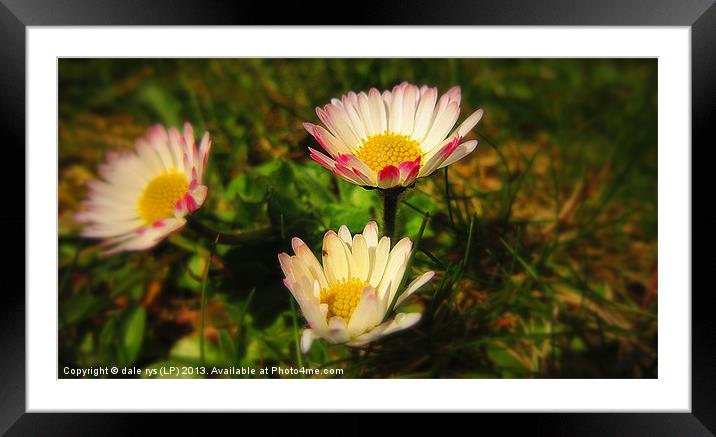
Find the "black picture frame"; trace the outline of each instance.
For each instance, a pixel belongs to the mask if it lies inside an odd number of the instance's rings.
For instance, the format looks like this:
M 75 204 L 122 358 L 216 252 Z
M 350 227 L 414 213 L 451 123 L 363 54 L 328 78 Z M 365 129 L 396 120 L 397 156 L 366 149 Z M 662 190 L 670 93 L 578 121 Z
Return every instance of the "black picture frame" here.
M 716 7 L 713 0 L 684 1 L 668 0 L 555 0 L 539 2 L 527 0 L 504 2 L 494 1 L 383 1 L 375 5 L 366 4 L 350 13 L 333 4 L 252 2 L 220 4 L 212 1 L 129 0 L 0 0 L 0 114 L 7 171 L 6 184 L 16 180 L 12 188 L 3 190 L 4 208 L 0 208 L 0 224 L 3 230 L 25 230 L 25 191 L 20 189 L 20 180 L 25 181 L 25 82 L 26 26 L 183 25 L 248 25 L 281 24 L 344 25 L 362 24 L 381 25 L 526 25 L 591 26 L 687 26 L 691 28 L 692 96 L 692 144 L 703 143 L 702 148 L 712 145 L 713 139 L 706 136 L 716 115 L 712 105 L 716 96 Z M 2 234 L 17 245 L 3 261 L 3 294 L 0 321 L 0 432 L 10 435 L 133 435 L 149 431 L 147 421 L 162 421 L 166 431 L 170 425 L 186 432 L 195 427 L 206 430 L 211 421 L 192 415 L 25 413 L 25 279 L 25 249 L 25 234 L 18 231 L 7 231 Z M 712 287 L 704 287 L 692 293 L 692 413 L 572 413 L 518 414 L 515 418 L 497 414 L 482 414 L 471 426 L 509 431 L 521 428 L 538 435 L 714 435 L 716 428 L 716 327 L 712 321 L 712 310 L 708 302 Z M 295 430 L 293 423 L 303 419 L 292 418 L 287 420 L 271 420 L 270 434 L 278 433 L 280 428 Z M 344 428 L 366 429 L 364 419 L 353 416 L 339 418 Z M 407 429 L 420 426 L 426 416 L 394 422 Z M 236 419 L 232 419 L 232 432 L 241 432 Z M 709 262 L 703 258 L 694 262 Z

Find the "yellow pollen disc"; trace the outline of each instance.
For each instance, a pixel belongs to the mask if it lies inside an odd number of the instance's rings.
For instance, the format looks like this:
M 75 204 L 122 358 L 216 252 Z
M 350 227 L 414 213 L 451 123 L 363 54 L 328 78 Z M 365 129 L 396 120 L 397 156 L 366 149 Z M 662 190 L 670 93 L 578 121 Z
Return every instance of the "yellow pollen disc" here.
M 362 291 L 368 284 L 356 278 L 344 279 L 329 285 L 327 289 L 320 290 L 320 300 L 321 304 L 328 304 L 328 318 L 335 316 L 341 316 L 347 323 L 350 319 L 361 298 Z
M 396 167 L 403 162 L 415 160 L 420 154 L 419 143 L 408 136 L 388 132 L 384 131 L 383 133 L 370 136 L 357 151 L 356 156 L 373 170 L 377 173 L 385 167 L 391 165 Z
M 154 178 L 147 185 L 138 201 L 137 205 L 140 217 L 148 224 L 151 224 L 158 220 L 164 219 L 172 216 L 176 202 L 182 198 L 186 193 L 188 189 L 188 183 L 184 174 L 176 171 L 170 171 Z

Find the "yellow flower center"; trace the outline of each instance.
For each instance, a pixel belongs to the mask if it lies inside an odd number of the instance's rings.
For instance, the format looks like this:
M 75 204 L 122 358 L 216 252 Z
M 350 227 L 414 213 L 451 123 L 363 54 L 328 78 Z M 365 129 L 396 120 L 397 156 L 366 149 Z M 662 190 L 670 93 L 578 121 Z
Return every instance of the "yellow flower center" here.
M 186 193 L 188 189 L 188 183 L 184 174 L 176 171 L 170 171 L 154 178 L 147 185 L 138 201 L 138 209 L 140 217 L 148 224 L 151 224 L 158 220 L 164 219 L 172 216 L 175 205 Z
M 397 166 L 403 162 L 415 160 L 421 153 L 419 147 L 419 143 L 408 136 L 385 131 L 385 132 L 368 137 L 355 155 L 377 173 L 385 167 L 390 165 Z
M 328 304 L 328 318 L 335 316 L 340 316 L 348 323 L 354 311 L 361 299 L 361 295 L 363 290 L 368 284 L 356 278 L 344 279 L 329 285 L 327 289 L 320 290 L 320 300 L 321 304 Z

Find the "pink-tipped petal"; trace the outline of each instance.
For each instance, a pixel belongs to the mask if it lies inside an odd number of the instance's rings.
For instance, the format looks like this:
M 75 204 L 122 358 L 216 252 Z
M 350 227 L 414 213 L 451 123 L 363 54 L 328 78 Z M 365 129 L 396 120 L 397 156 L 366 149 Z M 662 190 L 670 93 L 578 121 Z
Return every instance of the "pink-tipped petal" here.
M 413 167 L 411 171 L 404 177 L 401 183 L 402 186 L 408 186 L 412 184 L 418 176 L 420 172 L 420 165 Z
M 212 142 L 210 139 L 209 132 L 205 132 L 202 137 L 201 142 L 199 148 L 199 152 L 198 173 L 199 181 L 202 182 L 205 175 L 208 158 L 210 150 L 211 150 Z
M 399 168 L 401 175 L 401 180 L 400 184 L 403 186 L 407 186 L 413 183 L 413 182 L 419 173 L 420 167 L 421 158 L 419 155 L 415 160 L 411 161 L 406 161 L 400 164 L 398 168 Z
M 150 144 L 156 147 L 161 146 L 168 141 L 168 135 L 166 130 L 163 126 L 159 124 L 155 124 L 148 129 L 147 137 Z
M 459 136 L 455 136 L 452 141 L 448 143 L 438 152 L 442 159 L 445 159 L 451 155 L 452 155 L 459 145 L 462 138 Z
M 187 201 L 187 195 L 185 195 L 180 198 L 176 203 L 174 207 L 174 215 L 177 216 L 184 216 L 188 214 L 189 212 Z
M 301 239 L 297 237 L 293 237 L 291 241 L 292 248 L 294 251 L 294 253 L 297 253 L 300 248 L 304 246 L 305 246 L 305 244 Z
M 327 169 L 335 172 L 335 168 L 336 162 L 324 154 L 314 149 L 309 147 L 310 157 L 315 161 Z
M 417 156 L 415 160 L 409 161 L 405 161 L 401 163 L 398 167 L 401 173 L 402 174 L 406 174 L 412 171 L 414 167 L 419 166 L 421 161 L 421 156 Z
M 333 169 L 334 173 L 342 177 L 348 181 L 357 185 L 369 185 L 370 181 L 363 179 L 360 175 L 356 174 L 353 170 L 337 162 L 335 168 Z
M 452 155 L 459 146 L 460 137 L 455 136 L 450 139 L 445 141 L 441 146 L 436 147 L 436 149 L 426 155 L 426 161 L 421 170 L 419 175 L 423 177 L 428 175 L 435 171 L 448 157 Z
M 306 130 L 315 138 L 324 150 L 334 157 L 339 153 L 339 149 L 337 146 L 337 141 L 333 135 L 321 127 L 310 123 L 304 123 L 303 125 Z
M 478 144 L 477 140 L 473 140 L 462 143 L 457 149 L 456 147 L 452 154 L 444 159 L 443 162 L 438 165 L 438 168 L 442 168 L 446 166 L 450 165 L 459 160 L 463 158 L 474 151 Z
M 189 122 L 185 122 L 183 128 L 183 138 L 186 146 L 191 146 L 195 145 L 195 140 L 194 131 L 192 126 Z
M 400 171 L 396 166 L 390 165 L 383 168 L 378 174 L 378 187 L 385 189 L 393 187 L 399 184 L 400 180 Z
M 189 190 L 188 196 L 191 198 L 191 202 L 188 202 L 187 207 L 188 205 L 189 212 L 193 212 L 203 205 L 208 193 L 208 187 L 204 185 L 197 185 L 193 188 Z

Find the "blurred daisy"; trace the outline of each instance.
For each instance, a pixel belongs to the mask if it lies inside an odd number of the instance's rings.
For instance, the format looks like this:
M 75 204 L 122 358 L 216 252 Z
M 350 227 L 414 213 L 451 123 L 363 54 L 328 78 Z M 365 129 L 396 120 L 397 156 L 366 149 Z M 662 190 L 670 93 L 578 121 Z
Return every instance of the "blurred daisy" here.
M 472 152 L 477 146 L 477 140 L 462 142 L 463 137 L 477 124 L 483 114 L 482 108 L 475 111 L 450 133 L 458 118 L 460 110 L 461 91 L 459 87 L 453 87 L 438 99 L 437 88 L 420 87 L 404 82 L 391 90 L 380 93 L 375 87 L 368 92 L 350 92 L 339 100 L 334 98 L 323 108 L 317 107 L 316 112 L 325 127 L 304 122 L 306 129 L 330 156 L 310 148 L 310 156 L 321 165 L 348 181 L 358 185 L 385 189 L 400 186 L 405 187 L 413 184 L 416 178 L 428 176 L 436 170 L 451 164 Z
M 146 139 L 138 139 L 135 153 L 118 154 L 113 152 L 108 155 L 107 162 L 98 168 L 101 179 L 88 182 L 90 192 L 83 209 L 76 217 L 86 225 L 80 233 L 87 237 L 106 239 L 102 244 L 108 248 L 106 254 L 122 251 L 144 250 L 152 247 L 170 234 L 181 229 L 186 223 L 185 216 L 194 212 L 203 204 L 207 194 L 207 187 L 202 184 L 211 143 L 208 132 L 204 134 L 198 149 L 195 142 L 193 128 L 186 122 L 182 133 L 175 128 L 166 129 L 158 124 L 149 129 Z
M 390 238 L 384 236 L 378 241 L 378 228 L 375 222 L 369 222 L 365 227 L 362 234 L 351 235 L 347 227 L 342 225 L 339 232 L 329 231 L 323 236 L 322 265 L 303 241 L 298 238 L 292 239 L 293 257 L 283 252 L 278 256 L 281 267 L 286 277 L 284 283 L 298 303 L 309 326 L 302 334 L 301 348 L 305 354 L 315 338 L 322 338 L 332 343 L 346 343 L 351 346 L 360 346 L 397 331 L 409 328 L 419 321 L 421 313 L 399 313 L 392 319 L 381 324 L 403 279 L 412 248 L 411 239 L 403 238 L 390 250 Z M 430 271 L 418 277 L 407 286 L 396 302 L 396 307 L 433 277 L 434 273 Z

